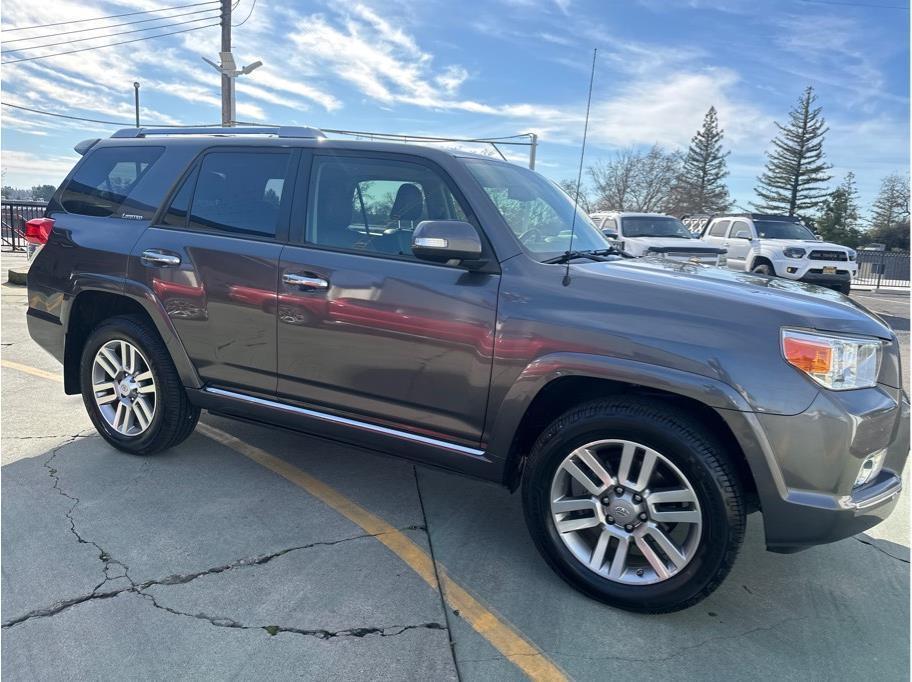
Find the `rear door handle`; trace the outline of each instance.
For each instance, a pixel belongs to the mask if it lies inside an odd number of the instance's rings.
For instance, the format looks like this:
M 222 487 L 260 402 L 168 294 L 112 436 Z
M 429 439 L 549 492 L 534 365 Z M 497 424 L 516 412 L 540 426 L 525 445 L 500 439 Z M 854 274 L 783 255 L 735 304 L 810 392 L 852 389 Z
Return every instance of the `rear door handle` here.
M 140 260 L 144 265 L 154 267 L 172 267 L 180 265 L 181 259 L 178 255 L 157 249 L 148 249 L 142 252 Z
M 329 288 L 329 284 L 327 280 L 319 277 L 313 276 L 285 273 L 283 276 L 283 283 L 290 286 L 308 290 L 325 290 Z

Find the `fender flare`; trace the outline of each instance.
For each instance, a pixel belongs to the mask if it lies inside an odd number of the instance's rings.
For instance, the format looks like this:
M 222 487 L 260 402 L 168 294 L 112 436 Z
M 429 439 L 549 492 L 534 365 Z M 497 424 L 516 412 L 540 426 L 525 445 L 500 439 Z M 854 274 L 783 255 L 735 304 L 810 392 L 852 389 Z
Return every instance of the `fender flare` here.
M 199 389 L 203 385 L 167 313 L 159 300 L 151 289 L 137 282 L 124 280 L 124 278 L 92 273 L 80 273 L 72 288 L 70 302 L 61 311 L 61 322 L 65 330 L 69 329 L 70 313 L 79 295 L 89 292 L 100 292 L 124 297 L 137 303 L 147 314 L 165 344 L 171 358 L 185 387 Z
M 574 376 L 609 380 L 655 389 L 696 400 L 711 408 L 741 412 L 753 411 L 748 400 L 732 386 L 716 378 L 666 367 L 616 357 L 577 353 L 553 353 L 538 358 L 527 365 L 513 384 L 489 422 L 488 454 L 506 469 L 516 433 L 525 414 L 535 398 L 548 384 L 563 377 Z

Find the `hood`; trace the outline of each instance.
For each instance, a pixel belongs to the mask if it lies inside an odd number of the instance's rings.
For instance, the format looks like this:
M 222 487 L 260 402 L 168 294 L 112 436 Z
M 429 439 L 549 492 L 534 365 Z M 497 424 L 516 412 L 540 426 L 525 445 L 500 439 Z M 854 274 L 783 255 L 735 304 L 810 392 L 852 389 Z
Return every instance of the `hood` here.
M 628 238 L 622 238 L 626 241 L 643 245 L 645 247 L 681 247 L 692 248 L 696 250 L 703 248 L 716 248 L 697 239 L 690 239 L 659 237 L 630 237 Z
M 763 240 L 766 244 L 780 246 L 783 248 L 790 247 L 799 247 L 804 248 L 810 251 L 815 249 L 845 252 L 852 250 L 848 247 L 829 242 L 815 240 L 783 239 L 767 240 Z
M 573 268 L 578 272 L 592 278 L 620 278 L 645 285 L 666 287 L 680 292 L 681 302 L 690 297 L 702 299 L 704 303 L 709 299 L 718 299 L 715 305 L 720 321 L 751 314 L 749 308 L 758 307 L 777 312 L 784 323 L 826 331 L 873 336 L 889 339 L 895 338 L 892 330 L 881 318 L 853 300 L 833 290 L 801 282 L 706 265 L 651 257 L 580 264 Z

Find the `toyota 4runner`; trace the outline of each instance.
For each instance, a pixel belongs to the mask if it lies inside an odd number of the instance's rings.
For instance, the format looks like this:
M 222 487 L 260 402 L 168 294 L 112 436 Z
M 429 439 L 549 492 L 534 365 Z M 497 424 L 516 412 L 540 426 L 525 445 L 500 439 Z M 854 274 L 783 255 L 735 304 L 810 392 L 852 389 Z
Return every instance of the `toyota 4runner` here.
M 175 446 L 192 432 L 203 410 L 343 441 L 519 488 L 529 531 L 542 556 L 561 577 L 590 596 L 627 609 L 659 613 L 692 605 L 718 586 L 736 559 L 748 511 L 762 512 L 767 548 L 782 553 L 860 533 L 887 517 L 896 503 L 909 446 L 909 404 L 902 390 L 898 339 L 880 318 L 837 293 L 809 285 L 691 263 L 622 258 L 557 187 L 532 171 L 485 157 L 398 144 L 328 140 L 316 129 L 155 129 L 139 128 L 77 145 L 82 157 L 51 200 L 45 216 L 25 228 L 30 241 L 42 244 L 28 274 L 29 334 L 62 363 L 65 393 L 79 393 L 100 436 L 117 449 L 142 456 Z M 805 250 L 830 248 L 807 239 Z

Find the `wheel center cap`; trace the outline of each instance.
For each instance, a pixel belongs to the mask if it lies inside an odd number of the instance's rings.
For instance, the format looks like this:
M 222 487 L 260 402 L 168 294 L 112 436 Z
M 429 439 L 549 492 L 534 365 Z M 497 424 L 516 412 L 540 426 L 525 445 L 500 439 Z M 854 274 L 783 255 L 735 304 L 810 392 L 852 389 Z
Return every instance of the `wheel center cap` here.
M 636 512 L 632 504 L 624 499 L 616 498 L 611 503 L 608 510 L 610 514 L 622 523 L 631 521 L 636 518 Z
M 128 377 L 119 382 L 118 386 L 118 390 L 119 394 L 123 397 L 127 397 L 136 392 L 137 388 L 137 384 L 130 378 Z

